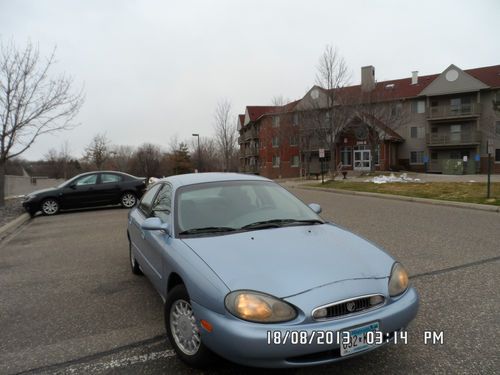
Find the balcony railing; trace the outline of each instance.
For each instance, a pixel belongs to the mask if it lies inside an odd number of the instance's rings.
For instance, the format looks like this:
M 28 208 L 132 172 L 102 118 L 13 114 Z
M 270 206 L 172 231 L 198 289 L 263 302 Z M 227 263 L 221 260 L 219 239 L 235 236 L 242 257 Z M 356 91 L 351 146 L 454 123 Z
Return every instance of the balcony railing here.
M 250 130 L 246 130 L 243 135 L 244 140 L 248 140 L 256 138 L 258 138 L 258 134 L 256 130 L 257 129 L 248 129 Z
M 479 144 L 481 140 L 481 133 L 477 131 L 472 131 L 468 132 L 464 132 L 450 133 L 452 132 L 444 133 L 432 133 L 427 135 L 427 144 L 430 146 L 439 146 L 458 145 L 475 144 Z
M 252 165 L 246 165 L 243 170 L 244 173 L 258 173 L 259 171 L 259 166 L 256 164 Z
M 258 151 L 257 147 L 249 147 L 245 149 L 245 156 L 258 156 L 259 154 L 259 149 Z
M 431 119 L 454 118 L 458 117 L 479 116 L 481 112 L 481 108 L 479 104 L 475 103 L 469 103 L 471 104 L 451 105 L 441 105 L 430 107 L 428 114 L 428 118 Z

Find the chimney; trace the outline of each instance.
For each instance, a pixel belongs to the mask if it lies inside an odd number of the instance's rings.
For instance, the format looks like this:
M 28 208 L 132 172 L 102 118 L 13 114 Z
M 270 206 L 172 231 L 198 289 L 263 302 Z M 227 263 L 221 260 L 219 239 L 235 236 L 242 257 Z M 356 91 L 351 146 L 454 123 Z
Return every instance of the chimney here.
M 375 87 L 375 69 L 374 67 L 370 65 L 371 66 L 366 66 L 361 68 L 361 90 L 367 92 L 373 90 Z
M 411 84 L 413 85 L 418 84 L 418 71 L 412 71 L 412 75 Z

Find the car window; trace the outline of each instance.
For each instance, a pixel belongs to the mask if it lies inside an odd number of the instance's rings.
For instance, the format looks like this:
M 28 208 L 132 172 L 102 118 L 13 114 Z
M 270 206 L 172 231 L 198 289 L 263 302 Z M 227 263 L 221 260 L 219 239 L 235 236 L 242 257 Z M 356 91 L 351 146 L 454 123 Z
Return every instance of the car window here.
M 165 184 L 157 195 L 152 207 L 152 214 L 155 216 L 160 218 L 163 223 L 167 221 L 171 211 L 172 189 L 171 184 Z
M 312 210 L 285 189 L 275 183 L 262 181 L 225 181 L 219 182 L 191 185 L 179 189 L 176 194 L 176 229 L 178 233 L 198 228 L 219 227 L 238 229 L 257 222 L 273 220 L 322 220 Z
M 77 180 L 75 184 L 76 186 L 80 186 L 91 185 L 96 184 L 97 180 L 97 174 L 92 174 L 94 175 L 89 175 L 81 178 Z
M 122 177 L 118 175 L 114 174 L 110 174 L 105 173 L 101 174 L 101 183 L 109 183 L 120 182 L 122 179 Z
M 139 209 L 146 215 L 148 215 L 151 210 L 152 204 L 157 192 L 162 186 L 162 184 L 156 184 L 151 187 L 144 195 L 141 200 L 139 204 Z

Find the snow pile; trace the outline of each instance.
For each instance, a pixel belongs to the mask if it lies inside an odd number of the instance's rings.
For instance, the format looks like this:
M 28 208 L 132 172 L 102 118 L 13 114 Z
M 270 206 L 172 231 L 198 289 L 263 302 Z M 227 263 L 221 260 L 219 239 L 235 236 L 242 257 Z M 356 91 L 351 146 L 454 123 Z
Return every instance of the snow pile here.
M 408 177 L 406 173 L 401 174 L 400 176 L 396 176 L 392 173 L 388 176 L 381 175 L 365 180 L 365 182 L 372 182 L 378 184 L 388 183 L 403 182 L 420 182 L 421 180 L 417 178 L 413 179 L 413 178 Z

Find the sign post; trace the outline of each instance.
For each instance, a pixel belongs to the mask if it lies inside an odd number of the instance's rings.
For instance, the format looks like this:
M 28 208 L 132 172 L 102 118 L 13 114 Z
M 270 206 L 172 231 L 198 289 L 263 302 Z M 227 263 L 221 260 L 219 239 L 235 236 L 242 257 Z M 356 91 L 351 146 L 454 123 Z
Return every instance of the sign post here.
M 487 165 L 488 163 L 487 170 L 488 175 L 487 178 L 487 199 L 490 199 L 491 191 L 491 155 L 493 152 L 493 144 L 494 143 L 489 140 L 487 142 L 487 154 L 488 152 Z
M 324 168 L 323 164 L 325 156 L 325 150 L 322 148 L 318 150 L 319 152 L 320 165 L 321 171 L 322 184 L 324 184 Z

